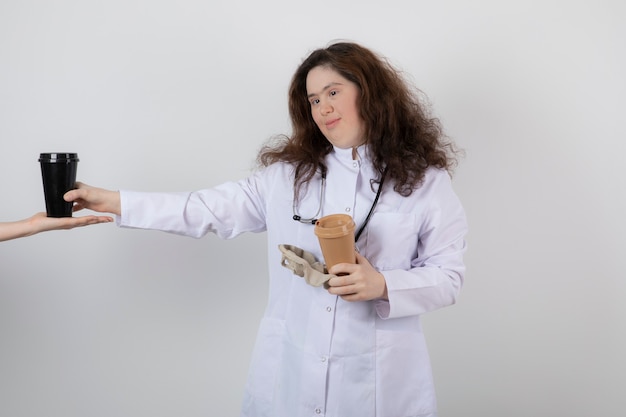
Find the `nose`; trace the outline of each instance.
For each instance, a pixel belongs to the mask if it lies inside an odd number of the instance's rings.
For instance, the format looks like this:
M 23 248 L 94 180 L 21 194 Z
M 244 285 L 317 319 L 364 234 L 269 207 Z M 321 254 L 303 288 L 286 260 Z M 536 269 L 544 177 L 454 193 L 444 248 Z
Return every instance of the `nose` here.
M 321 102 L 319 108 L 320 114 L 326 116 L 324 115 L 330 114 L 333 110 L 333 108 L 331 104 L 327 102 Z

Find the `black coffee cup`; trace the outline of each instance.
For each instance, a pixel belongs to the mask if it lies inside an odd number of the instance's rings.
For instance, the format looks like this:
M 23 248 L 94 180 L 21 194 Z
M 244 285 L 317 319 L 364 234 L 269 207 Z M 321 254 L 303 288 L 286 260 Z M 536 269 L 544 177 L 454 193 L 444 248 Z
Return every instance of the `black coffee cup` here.
M 73 202 L 67 202 L 63 199 L 63 195 L 68 191 L 75 188 L 77 170 L 78 156 L 76 153 L 41 153 L 39 160 L 41 167 L 42 178 L 47 216 L 50 217 L 72 217 L 72 212 Z

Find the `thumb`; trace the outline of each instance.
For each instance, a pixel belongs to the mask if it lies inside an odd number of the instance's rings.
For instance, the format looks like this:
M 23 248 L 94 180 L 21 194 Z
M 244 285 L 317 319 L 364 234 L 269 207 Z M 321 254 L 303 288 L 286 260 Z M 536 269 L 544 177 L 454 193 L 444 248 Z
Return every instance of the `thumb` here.
M 356 263 L 359 264 L 369 264 L 369 261 L 362 255 L 357 251 L 355 251 L 356 257 Z
M 63 197 L 65 201 L 70 202 L 70 201 L 74 201 L 80 198 L 81 196 L 81 191 L 76 189 L 72 190 L 71 190 L 65 193 Z
M 81 182 L 76 182 L 75 185 L 75 189 L 70 190 L 64 194 L 63 198 L 65 199 L 63 200 L 70 202 L 70 201 L 74 201 L 85 196 L 85 192 L 81 190 L 89 187 L 87 185 Z

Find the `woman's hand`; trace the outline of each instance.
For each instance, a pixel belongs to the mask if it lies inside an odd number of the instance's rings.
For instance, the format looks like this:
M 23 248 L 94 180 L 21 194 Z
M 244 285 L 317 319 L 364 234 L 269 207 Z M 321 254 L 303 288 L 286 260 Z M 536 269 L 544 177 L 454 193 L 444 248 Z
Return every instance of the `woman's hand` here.
M 100 188 L 93 187 L 77 181 L 76 185 L 77 189 L 68 191 L 64 196 L 65 201 L 74 201 L 74 206 L 73 210 L 76 211 L 86 208 L 97 212 L 110 213 L 121 215 L 121 211 L 120 196 L 118 191 L 112 191 Z
M 327 291 L 331 294 L 340 296 L 347 301 L 365 301 L 382 298 L 387 300 L 387 288 L 384 276 L 373 267 L 365 257 L 356 252 L 356 264 L 343 263 L 334 265 L 328 272 L 337 276 L 330 279 L 327 283 L 329 287 Z

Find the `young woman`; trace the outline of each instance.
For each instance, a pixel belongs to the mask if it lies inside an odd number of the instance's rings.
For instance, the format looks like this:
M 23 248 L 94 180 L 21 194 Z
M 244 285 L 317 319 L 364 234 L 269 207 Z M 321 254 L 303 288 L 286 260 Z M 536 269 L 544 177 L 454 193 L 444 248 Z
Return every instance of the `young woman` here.
M 267 232 L 270 280 L 268 305 L 259 329 L 242 408 L 242 417 L 284 417 L 324 415 L 328 417 L 436 417 L 436 401 L 429 359 L 420 321 L 420 315 L 455 303 L 463 282 L 466 223 L 465 213 L 451 185 L 450 172 L 456 162 L 456 148 L 445 138 L 437 119 L 430 117 L 418 94 L 386 60 L 355 43 L 337 43 L 311 53 L 294 73 L 289 92 L 289 108 L 294 132 L 264 147 L 259 154 L 260 168 L 244 180 L 186 194 L 150 193 L 105 190 L 82 184 L 66 194 L 66 200 L 75 201 L 76 207 L 117 214 L 119 226 L 152 229 L 197 237 L 211 232 L 227 240 L 245 232 Z M 314 287 L 282 266 L 278 245 L 289 244 L 314 254 L 319 261 L 323 259 L 313 228 L 316 218 L 337 212 L 351 215 L 360 232 L 356 241 L 356 264 L 338 263 L 328 271 L 332 276 L 325 287 Z

